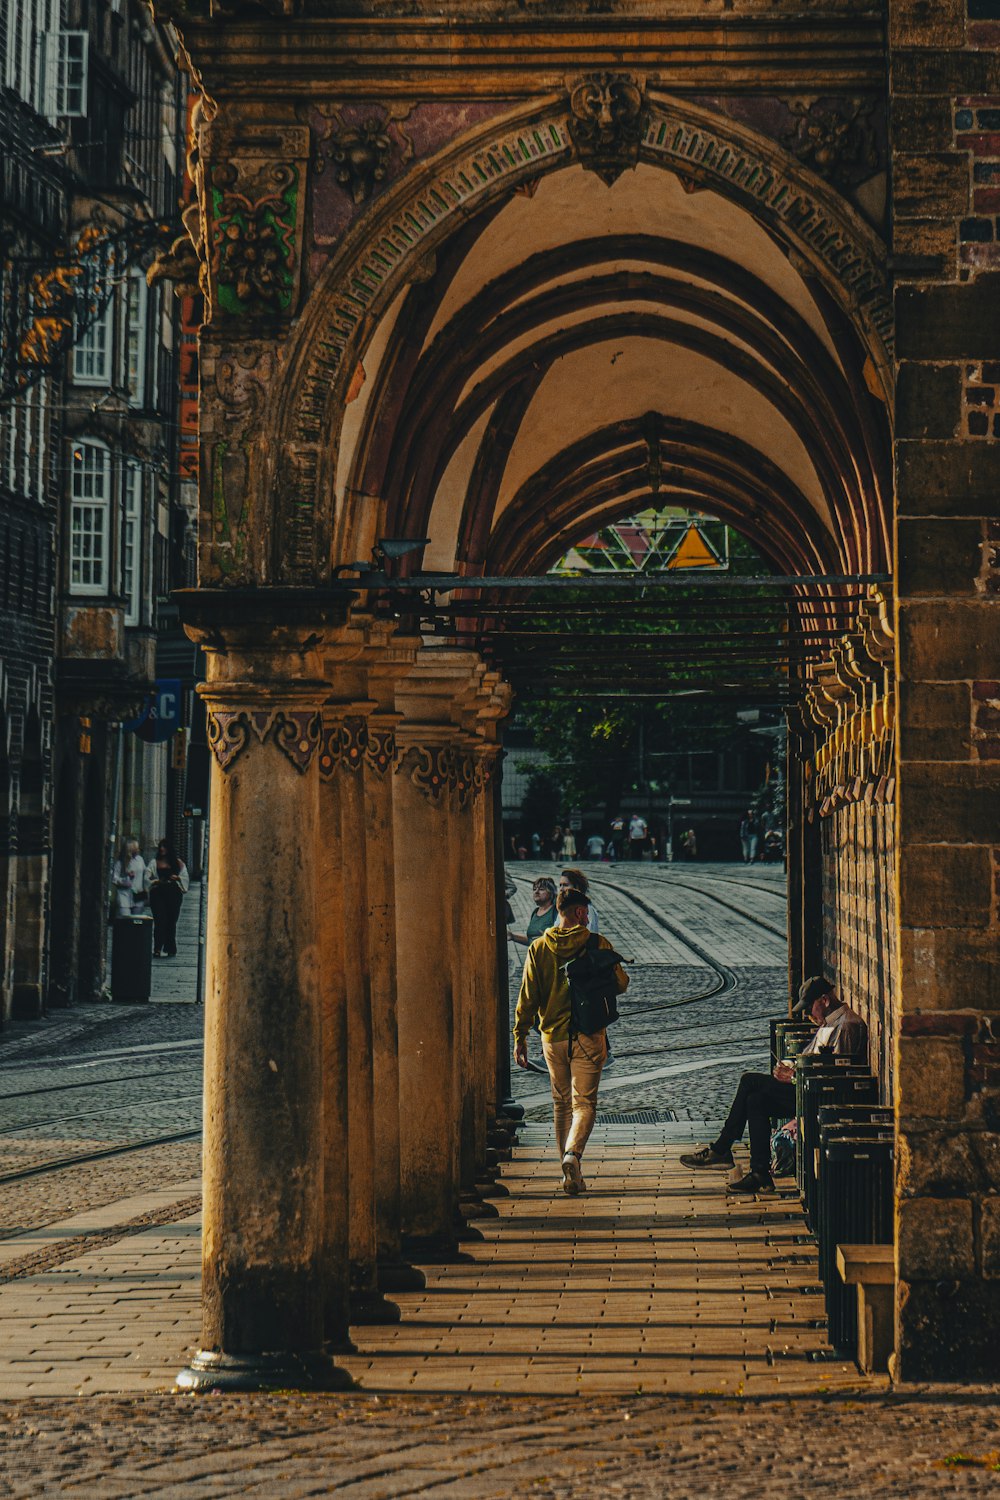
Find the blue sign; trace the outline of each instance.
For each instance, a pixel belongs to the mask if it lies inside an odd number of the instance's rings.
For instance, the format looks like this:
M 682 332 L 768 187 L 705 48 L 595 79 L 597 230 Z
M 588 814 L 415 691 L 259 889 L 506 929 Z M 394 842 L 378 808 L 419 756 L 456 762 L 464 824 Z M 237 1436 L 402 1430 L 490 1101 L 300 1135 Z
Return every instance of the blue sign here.
M 154 690 L 144 712 L 136 719 L 124 724 L 146 743 L 162 743 L 168 741 L 181 726 L 181 711 L 182 707 L 181 684 L 180 679 L 157 679 Z

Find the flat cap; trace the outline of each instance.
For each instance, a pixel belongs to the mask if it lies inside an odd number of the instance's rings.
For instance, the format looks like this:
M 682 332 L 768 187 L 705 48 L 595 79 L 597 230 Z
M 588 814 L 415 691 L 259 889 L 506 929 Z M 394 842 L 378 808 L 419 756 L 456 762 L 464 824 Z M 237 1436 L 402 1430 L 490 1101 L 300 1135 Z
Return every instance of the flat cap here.
M 798 999 L 791 1012 L 795 1015 L 808 1014 L 816 1000 L 829 993 L 834 989 L 833 983 L 822 976 L 814 976 L 807 979 L 799 986 Z

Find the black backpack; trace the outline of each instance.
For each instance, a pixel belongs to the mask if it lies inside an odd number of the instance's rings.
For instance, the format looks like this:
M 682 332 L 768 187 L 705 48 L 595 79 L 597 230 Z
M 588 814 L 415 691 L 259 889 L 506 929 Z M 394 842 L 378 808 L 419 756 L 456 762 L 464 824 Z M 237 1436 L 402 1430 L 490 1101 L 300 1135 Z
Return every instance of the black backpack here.
M 617 999 L 618 990 L 614 970 L 617 965 L 626 961 L 613 949 L 600 947 L 598 934 L 590 934 L 583 949 L 564 966 L 570 989 L 570 1035 L 592 1035 L 618 1020 Z

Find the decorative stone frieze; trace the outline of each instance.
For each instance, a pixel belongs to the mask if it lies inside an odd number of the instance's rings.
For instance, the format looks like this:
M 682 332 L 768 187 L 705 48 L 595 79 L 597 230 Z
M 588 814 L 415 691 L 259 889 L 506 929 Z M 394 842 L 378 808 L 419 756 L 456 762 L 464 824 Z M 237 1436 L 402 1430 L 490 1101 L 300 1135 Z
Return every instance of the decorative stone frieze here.
M 335 170 L 336 181 L 356 206 L 366 202 L 377 185 L 385 180 L 388 171 L 392 142 L 385 124 L 376 116 L 370 116 L 356 125 L 340 125 L 324 143 L 324 148 L 316 156 L 315 170 L 320 174 L 325 168 L 326 159 L 331 162 Z
M 262 744 L 272 735 L 275 744 L 301 774 L 307 771 L 320 745 L 320 715 L 312 710 L 280 709 L 263 710 L 211 708 L 207 716 L 207 735 L 209 747 L 221 769 L 226 772 L 246 748 L 252 733 Z
M 364 764 L 382 778 L 394 767 L 397 755 L 394 725 L 386 725 L 373 721 L 369 721 Z

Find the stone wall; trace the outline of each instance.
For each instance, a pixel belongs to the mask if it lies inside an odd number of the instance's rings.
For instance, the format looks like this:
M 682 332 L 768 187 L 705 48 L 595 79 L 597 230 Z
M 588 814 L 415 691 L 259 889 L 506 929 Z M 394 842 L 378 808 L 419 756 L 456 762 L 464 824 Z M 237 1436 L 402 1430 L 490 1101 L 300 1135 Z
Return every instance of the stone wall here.
M 1000 532 L 996 522 L 1000 480 L 996 377 L 1000 329 L 1000 14 L 993 2 L 946 0 L 932 8 L 911 0 L 890 4 L 891 105 L 897 377 L 895 457 L 900 721 L 897 771 L 899 864 L 900 1019 L 897 1101 L 898 1372 L 909 1379 L 995 1376 L 1000 1368 L 1000 1023 L 1000 742 L 996 733 L 1000 700 Z
M 891 1103 L 894 1095 L 896 982 L 895 887 L 893 876 L 895 853 L 894 806 L 861 800 L 840 807 L 821 820 L 823 859 L 823 971 L 836 979 L 841 996 L 868 1024 L 871 1066 L 879 1079 L 881 1101 Z

